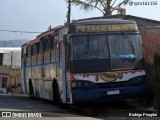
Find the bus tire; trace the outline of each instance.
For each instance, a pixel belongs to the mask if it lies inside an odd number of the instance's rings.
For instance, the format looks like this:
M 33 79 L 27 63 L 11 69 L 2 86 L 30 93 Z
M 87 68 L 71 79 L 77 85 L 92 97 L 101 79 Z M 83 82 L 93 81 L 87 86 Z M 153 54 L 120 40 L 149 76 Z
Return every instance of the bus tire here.
M 61 101 L 60 98 L 60 94 L 58 85 L 57 81 L 54 80 L 53 85 L 53 100 L 56 104 L 60 105 Z
M 31 98 L 35 98 L 34 93 L 33 86 L 31 81 L 30 79 L 29 86 L 30 92 L 30 96 Z
M 68 104 L 62 103 L 60 96 L 59 87 L 57 82 L 56 79 L 53 83 L 53 98 L 54 104 L 55 102 L 58 106 L 59 104 L 59 107 L 64 109 L 68 109 Z

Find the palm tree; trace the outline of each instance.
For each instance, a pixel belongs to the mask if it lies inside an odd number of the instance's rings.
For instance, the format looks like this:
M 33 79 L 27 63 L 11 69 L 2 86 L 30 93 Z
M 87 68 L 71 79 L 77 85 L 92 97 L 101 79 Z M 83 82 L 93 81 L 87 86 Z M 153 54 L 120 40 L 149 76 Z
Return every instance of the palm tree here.
M 119 12 L 117 13 L 124 14 L 125 14 L 125 9 L 120 7 L 122 6 L 120 5 L 125 5 L 130 1 L 128 0 L 124 0 L 118 4 L 116 5 L 114 4 L 118 1 L 116 0 L 112 1 L 114 0 L 68 0 L 66 1 L 71 1 L 72 5 L 79 6 L 80 6 L 80 9 L 82 9 L 86 11 L 92 10 L 94 9 L 98 9 L 104 16 L 111 15 L 112 15 L 112 12 L 116 10 L 117 11 Z

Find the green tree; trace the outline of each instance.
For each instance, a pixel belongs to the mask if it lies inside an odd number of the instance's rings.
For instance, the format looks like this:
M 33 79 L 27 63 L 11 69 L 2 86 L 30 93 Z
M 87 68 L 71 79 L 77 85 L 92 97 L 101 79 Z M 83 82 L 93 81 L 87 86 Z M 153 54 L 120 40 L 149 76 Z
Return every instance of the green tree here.
M 85 10 L 85 11 L 89 11 L 94 9 L 98 9 L 103 15 L 103 16 L 112 15 L 112 14 L 114 11 L 118 11 L 118 13 L 123 14 L 125 14 L 125 9 L 120 6 L 125 5 L 130 1 L 128 0 L 120 0 L 122 1 L 118 3 L 118 1 L 116 0 L 71 0 L 71 4 L 77 6 L 81 7 L 79 8 Z M 70 0 L 66 0 L 68 1 Z

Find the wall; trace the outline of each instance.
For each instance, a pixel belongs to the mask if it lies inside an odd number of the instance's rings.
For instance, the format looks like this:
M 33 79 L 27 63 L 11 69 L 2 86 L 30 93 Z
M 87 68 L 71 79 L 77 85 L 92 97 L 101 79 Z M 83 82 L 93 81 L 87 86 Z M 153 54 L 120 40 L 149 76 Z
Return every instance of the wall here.
M 1 48 L 0 46 L 0 54 L 3 54 L 1 60 L 2 58 L 2 65 L 11 66 L 12 63 L 12 68 L 20 68 L 21 66 L 21 48 L 20 47 L 16 48 L 7 48 L 9 47 L 5 48 Z
M 3 79 L 7 79 L 6 83 L 7 82 L 6 84 L 9 84 L 9 71 L 10 67 L 8 66 L 0 66 L 0 88 L 4 87 L 3 86 L 2 83 L 3 85 L 2 81 Z
M 15 86 L 18 85 L 19 82 L 21 84 L 22 83 L 21 78 L 21 69 L 19 68 L 11 68 L 9 72 L 10 78 L 10 84 L 15 85 Z
M 8 75 L 9 74 L 10 66 L 0 66 L 0 74 L 7 74 Z
M 154 54 L 156 53 L 160 54 L 160 28 L 156 29 L 158 28 L 151 28 L 149 29 L 140 29 L 140 33 L 142 38 L 142 44 L 144 57 L 147 64 L 153 64 L 154 58 Z
M 21 69 L 19 68 L 10 68 L 10 66 L 0 66 L 0 89 L 2 86 L 2 79 L 6 78 L 7 80 L 7 81 L 6 85 L 10 85 L 10 84 L 14 85 L 18 85 L 19 82 L 21 84 L 22 83 L 21 78 Z

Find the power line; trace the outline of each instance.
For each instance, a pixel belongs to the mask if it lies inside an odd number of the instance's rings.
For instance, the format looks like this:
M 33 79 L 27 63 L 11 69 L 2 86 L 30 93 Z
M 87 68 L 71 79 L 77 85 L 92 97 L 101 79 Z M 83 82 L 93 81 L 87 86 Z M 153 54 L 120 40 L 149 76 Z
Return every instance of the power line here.
M 22 31 L 10 30 L 0 30 L 2 32 L 12 32 L 17 33 L 15 32 L 24 33 L 43 33 L 41 32 L 36 32 L 26 31 Z

